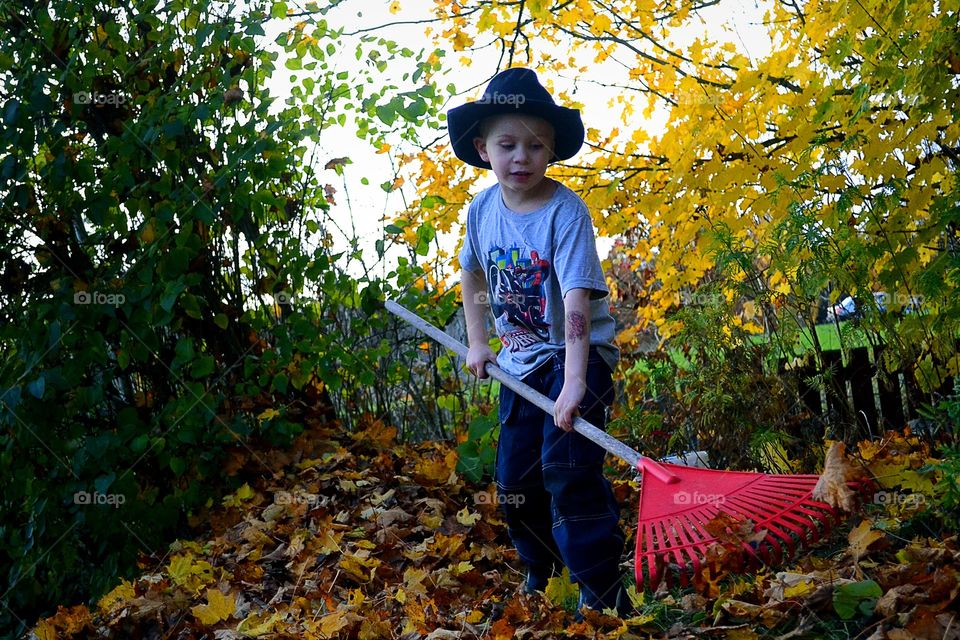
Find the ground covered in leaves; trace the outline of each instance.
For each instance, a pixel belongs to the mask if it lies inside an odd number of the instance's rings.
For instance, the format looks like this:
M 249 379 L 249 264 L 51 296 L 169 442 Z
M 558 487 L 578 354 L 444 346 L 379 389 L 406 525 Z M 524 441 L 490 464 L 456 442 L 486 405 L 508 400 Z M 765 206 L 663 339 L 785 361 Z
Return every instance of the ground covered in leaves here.
M 521 592 L 522 575 L 498 511 L 492 488 L 469 485 L 457 473 L 455 443 L 397 444 L 391 429 L 374 421 L 352 436 L 325 426 L 302 437 L 293 454 L 278 452 L 269 457 L 279 470 L 273 477 L 246 484 L 206 515 L 211 527 L 206 538 L 174 543 L 163 557 L 143 557 L 141 577 L 120 583 L 93 606 L 66 606 L 34 627 L 32 638 L 214 639 L 255 638 L 630 638 L 661 637 L 760 638 L 824 637 L 905 640 L 916 638 L 960 639 L 960 620 L 956 619 L 960 546 L 933 511 L 937 473 L 927 448 L 915 437 L 890 433 L 880 441 L 863 443 L 844 460 L 871 475 L 877 485 L 836 534 L 787 566 L 763 568 L 745 574 L 722 548 L 713 553 L 709 578 L 688 589 L 629 590 L 637 615 L 625 620 L 590 611 L 582 623 L 573 620 L 577 586 L 555 577 L 545 593 L 528 596 Z M 628 468 L 611 469 L 618 497 L 624 501 L 624 527 L 633 536 L 638 486 Z M 624 558 L 625 573 L 632 573 L 632 555 Z

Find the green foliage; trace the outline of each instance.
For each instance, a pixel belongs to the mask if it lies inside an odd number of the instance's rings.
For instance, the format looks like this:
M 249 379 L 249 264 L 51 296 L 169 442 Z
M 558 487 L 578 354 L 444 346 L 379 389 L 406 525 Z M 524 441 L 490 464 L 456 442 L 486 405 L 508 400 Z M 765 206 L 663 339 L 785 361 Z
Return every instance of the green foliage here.
M 0 115 L 0 346 L 0 462 L 8 475 L 0 506 L 0 629 L 15 635 L 50 607 L 98 596 L 120 575 L 132 575 L 138 553 L 161 554 L 166 543 L 234 484 L 228 459 L 263 473 L 273 472 L 256 451 L 264 445 L 288 445 L 301 431 L 304 411 L 325 411 L 357 389 L 373 385 L 384 366 L 395 381 L 408 372 L 383 362 L 390 350 L 384 332 L 392 323 L 376 312 L 384 294 L 400 296 L 391 284 L 346 271 L 353 253 L 334 251 L 328 214 L 330 203 L 319 170 L 303 162 L 307 143 L 319 141 L 323 129 L 359 112 L 363 135 L 376 143 L 386 132 L 369 117 L 385 99 L 404 120 L 437 110 L 439 98 L 422 77 L 425 63 L 383 41 L 363 40 L 355 52 L 384 63 L 411 59 L 417 90 L 394 95 L 398 85 L 374 82 L 381 64 L 347 78 L 324 61 L 339 45 L 338 33 L 314 16 L 311 43 L 291 42 L 313 76 L 282 109 L 266 87 L 276 58 L 263 43 L 267 15 L 286 15 L 282 3 L 159 2 L 101 3 L 86 1 L 41 3 L 29 13 L 10 3 L 0 4 Z M 423 271 L 409 263 L 390 275 L 409 305 L 427 306 L 428 295 L 412 286 Z
M 933 510 L 947 523 L 953 524 L 960 513 L 960 381 L 955 379 L 953 392 L 936 403 L 923 407 L 920 412 L 929 423 L 929 434 L 939 442 L 939 462 L 932 466 L 937 473 L 938 481 L 934 486 L 938 503 L 937 508 Z
M 626 426 L 641 442 L 647 454 L 660 456 L 699 449 L 710 450 L 711 464 L 719 468 L 781 468 L 786 462 L 780 448 L 772 445 L 794 443 L 802 432 L 803 422 L 790 374 L 777 373 L 775 349 L 769 344 L 752 341 L 752 334 L 742 329 L 725 329 L 721 319 L 729 314 L 731 304 L 717 286 L 706 286 L 688 295 L 674 317 L 682 321 L 680 332 L 669 340 L 667 350 L 641 357 L 627 373 L 628 396 L 644 398 L 610 426 L 615 431 Z M 801 460 L 803 465 L 813 465 L 813 460 Z
M 466 440 L 459 445 L 456 450 L 458 455 L 457 471 L 465 476 L 470 482 L 477 483 L 493 477 L 496 457 L 496 446 L 498 439 L 500 427 L 496 412 L 478 416 L 472 420 L 467 431 Z
M 866 617 L 872 615 L 878 598 L 883 595 L 883 590 L 874 580 L 866 580 L 857 582 L 847 583 L 836 586 L 833 591 L 833 603 L 834 609 L 840 617 L 845 620 L 851 619 L 858 615 Z

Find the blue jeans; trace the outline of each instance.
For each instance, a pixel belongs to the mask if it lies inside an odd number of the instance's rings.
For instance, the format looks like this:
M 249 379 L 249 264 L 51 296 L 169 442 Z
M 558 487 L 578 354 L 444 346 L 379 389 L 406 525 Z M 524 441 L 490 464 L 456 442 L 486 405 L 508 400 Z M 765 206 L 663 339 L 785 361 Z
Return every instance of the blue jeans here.
M 609 483 L 601 473 L 605 450 L 574 431 L 566 432 L 555 426 L 553 417 L 509 389 L 501 385 L 499 413 L 501 428 L 497 451 L 496 477 L 500 503 L 504 509 L 510 537 L 524 563 L 537 575 L 548 575 L 566 564 L 572 579 L 579 583 L 585 604 L 594 608 L 614 607 L 620 584 L 619 562 L 624 548 L 624 536 L 619 524 L 619 508 Z M 579 409 L 580 416 L 602 430 L 605 426 L 607 407 L 612 403 L 614 392 L 610 368 L 595 350 L 591 348 L 587 369 L 586 392 Z M 564 355 L 563 351 L 523 379 L 525 383 L 554 400 L 558 397 L 564 383 Z

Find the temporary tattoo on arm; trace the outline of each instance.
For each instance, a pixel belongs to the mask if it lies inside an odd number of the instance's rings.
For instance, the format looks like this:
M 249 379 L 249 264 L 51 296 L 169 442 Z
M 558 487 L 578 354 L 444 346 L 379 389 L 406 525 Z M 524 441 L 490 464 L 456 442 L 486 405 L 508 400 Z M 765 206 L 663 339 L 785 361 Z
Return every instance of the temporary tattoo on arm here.
M 566 339 L 570 342 L 576 342 L 581 339 L 585 338 L 586 320 L 584 314 L 578 311 L 572 311 L 567 313 Z

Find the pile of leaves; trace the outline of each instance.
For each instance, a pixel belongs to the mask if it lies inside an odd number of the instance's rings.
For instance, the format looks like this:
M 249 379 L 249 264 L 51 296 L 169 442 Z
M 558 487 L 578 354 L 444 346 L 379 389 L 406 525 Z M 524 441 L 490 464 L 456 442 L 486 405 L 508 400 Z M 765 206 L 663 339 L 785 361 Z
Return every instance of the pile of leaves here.
M 897 535 L 932 503 L 936 478 L 927 449 L 915 438 L 891 433 L 881 442 L 863 443 L 855 457 L 843 459 L 877 475 L 878 489 L 844 533 L 804 554 L 788 571 L 763 570 L 749 574 L 736 573 L 738 565 L 719 561 L 712 567 L 715 579 L 683 591 L 662 586 L 656 593 L 628 590 L 637 614 L 626 620 L 590 611 L 581 623 L 572 618 L 578 592 L 565 576 L 553 578 L 544 594 L 526 595 L 521 591 L 522 573 L 500 517 L 492 487 L 466 484 L 457 470 L 456 443 L 397 444 L 393 428 L 371 420 L 361 432 L 349 434 L 321 427 L 300 439 L 297 452 L 275 476 L 244 485 L 210 513 L 211 533 L 205 541 L 177 541 L 163 558 L 143 557 L 144 575 L 121 583 L 92 606 L 65 607 L 33 628 L 32 637 L 41 640 L 57 638 L 388 638 L 692 637 L 745 638 L 803 635 L 876 638 L 960 638 L 952 607 L 959 589 L 960 549 L 957 539 L 918 535 L 909 540 Z M 625 529 L 632 535 L 638 486 L 628 474 L 614 485 L 624 503 Z

